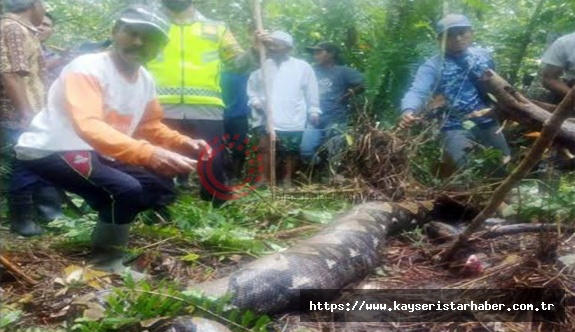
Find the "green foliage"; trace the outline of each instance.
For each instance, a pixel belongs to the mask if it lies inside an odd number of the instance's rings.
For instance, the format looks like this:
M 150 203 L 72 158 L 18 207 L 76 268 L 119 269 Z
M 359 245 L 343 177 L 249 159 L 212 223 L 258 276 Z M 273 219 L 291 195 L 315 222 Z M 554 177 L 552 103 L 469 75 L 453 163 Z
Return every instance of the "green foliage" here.
M 413 230 L 408 232 L 403 232 L 400 236 L 404 238 L 410 242 L 414 247 L 420 248 L 424 246 L 426 238 L 426 236 L 424 232 L 422 227 L 418 227 Z
M 333 213 L 341 211 L 348 207 L 349 203 L 341 199 L 314 199 L 318 194 L 310 191 L 310 195 L 302 195 L 302 199 L 289 199 L 287 194 L 280 191 L 274 196 L 268 191 L 262 191 L 258 190 L 243 198 L 228 202 L 226 207 L 222 209 L 213 209 L 209 203 L 200 200 L 193 196 L 184 196 L 172 206 L 174 221 L 178 228 L 178 232 L 172 227 L 162 227 L 151 231 L 156 238 L 160 233 L 167 237 L 177 235 L 183 239 L 191 239 L 201 245 L 207 247 L 258 255 L 281 248 L 275 241 L 263 239 L 257 234 L 274 232 L 294 228 L 306 223 L 321 223 L 332 218 Z
M 429 56 L 437 51 L 434 29 L 435 24 L 445 13 L 463 13 L 470 17 L 474 25 L 477 44 L 493 49 L 496 60 L 498 72 L 513 83 L 533 75 L 539 70 L 538 60 L 549 43 L 559 36 L 574 30 L 575 3 L 558 0 L 522 0 L 518 1 L 498 0 L 481 1 L 477 0 L 428 0 L 406 1 L 376 0 L 296 0 L 290 1 L 268 0 L 263 2 L 263 24 L 268 30 L 281 29 L 291 32 L 296 42 L 295 55 L 313 61 L 312 56 L 305 51 L 305 47 L 323 40 L 331 40 L 341 45 L 347 64 L 364 72 L 367 79 L 366 95 L 372 108 L 387 126 L 395 123 L 400 100 L 409 86 L 417 67 Z M 129 4 L 136 3 L 146 3 L 159 6 L 160 1 L 148 0 L 109 0 L 97 1 L 75 0 L 46 0 L 46 7 L 57 16 L 56 35 L 49 43 L 64 48 L 78 46 L 81 42 L 101 40 L 109 36 L 115 12 Z M 236 37 L 246 49 L 250 46 L 249 24 L 253 24 L 252 0 L 216 0 L 212 1 L 197 1 L 196 6 L 207 17 L 226 22 Z
M 215 298 L 207 297 L 195 291 L 185 291 L 181 293 L 187 300 L 195 304 L 196 308 L 208 315 L 206 318 L 214 317 L 217 318 L 222 318 L 229 323 L 231 323 L 242 330 L 257 331 L 267 331 L 266 327 L 271 323 L 271 319 L 265 315 L 258 315 L 248 310 L 248 311 L 239 310 L 233 307 L 230 303 L 230 296 L 226 296 L 219 298 Z
M 3 329 L 8 327 L 18 321 L 22 315 L 22 311 L 13 309 L 7 306 L 2 305 L 0 308 L 0 328 Z
M 573 175 L 564 175 L 564 176 L 546 180 L 524 180 L 519 187 L 518 194 L 519 198 L 513 206 L 522 220 L 529 220 L 536 219 L 542 222 L 555 222 L 568 224 L 572 224 L 575 220 L 575 186 L 573 180 Z
M 53 221 L 48 224 L 49 229 L 59 235 L 63 240 L 71 242 L 89 242 L 91 232 L 93 227 L 97 222 L 98 218 L 96 213 L 89 213 L 80 218 L 62 217 Z
M 231 325 L 245 331 L 265 331 L 265 327 L 270 323 L 269 317 L 257 315 L 249 311 L 243 311 L 231 308 L 229 304 L 229 297 L 217 299 L 210 299 L 190 291 L 180 291 L 180 287 L 174 283 L 162 282 L 155 286 L 145 281 L 135 282 L 127 276 L 125 282 L 125 287 L 113 289 L 111 294 L 107 298 L 107 304 L 104 318 L 95 320 L 84 317 L 76 319 L 71 331 L 80 332 L 96 332 L 119 331 L 127 329 L 145 320 L 163 317 L 173 317 L 185 315 L 203 316 L 209 319 L 218 320 L 227 325 Z

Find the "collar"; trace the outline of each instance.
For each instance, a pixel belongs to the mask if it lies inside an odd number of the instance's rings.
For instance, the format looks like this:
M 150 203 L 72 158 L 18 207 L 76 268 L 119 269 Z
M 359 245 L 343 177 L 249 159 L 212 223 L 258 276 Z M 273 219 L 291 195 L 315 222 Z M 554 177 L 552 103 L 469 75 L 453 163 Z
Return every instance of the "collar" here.
M 291 61 L 294 58 L 290 55 L 288 55 L 284 60 L 278 63 L 275 59 L 268 58 L 267 61 L 271 63 L 275 66 L 279 68 L 282 65 Z
M 21 25 L 32 31 L 33 33 L 37 33 L 39 32 L 37 28 L 30 22 L 24 19 L 19 15 L 14 13 L 6 13 L 1 16 L 2 19 L 10 19 L 15 21 Z
M 461 60 L 466 58 L 471 54 L 470 47 L 464 51 L 460 53 L 455 55 L 446 53 L 445 56 L 445 58 L 451 59 L 456 61 Z
M 197 22 L 205 22 L 210 21 L 204 15 L 200 13 L 197 9 L 193 8 L 193 14 L 191 17 L 187 17 L 173 18 L 171 19 L 172 23 L 172 24 L 179 25 L 190 25 Z

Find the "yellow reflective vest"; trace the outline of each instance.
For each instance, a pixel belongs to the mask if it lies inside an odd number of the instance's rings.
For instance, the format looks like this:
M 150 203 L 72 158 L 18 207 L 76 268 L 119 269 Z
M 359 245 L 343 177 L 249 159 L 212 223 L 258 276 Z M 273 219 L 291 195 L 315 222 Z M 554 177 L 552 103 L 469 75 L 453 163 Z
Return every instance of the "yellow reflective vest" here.
M 155 79 L 157 87 L 157 92 L 160 103 L 165 104 L 182 104 L 224 106 L 221 95 L 221 88 L 219 82 L 221 61 L 220 56 L 220 47 L 226 28 L 224 23 L 202 20 L 186 26 L 172 25 L 169 34 L 170 40 L 167 45 L 157 58 L 148 63 L 146 67 L 151 72 Z

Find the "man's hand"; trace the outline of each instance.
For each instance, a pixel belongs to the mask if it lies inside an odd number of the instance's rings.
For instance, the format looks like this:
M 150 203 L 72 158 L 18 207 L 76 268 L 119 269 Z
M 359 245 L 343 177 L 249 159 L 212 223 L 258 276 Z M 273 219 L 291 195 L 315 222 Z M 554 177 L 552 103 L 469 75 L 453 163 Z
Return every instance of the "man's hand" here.
M 157 173 L 166 177 L 173 177 L 179 174 L 185 174 L 196 170 L 197 161 L 171 151 L 158 147 L 157 146 L 149 161 L 148 168 Z
M 264 107 L 261 102 L 257 101 L 252 101 L 250 104 L 250 106 L 260 114 L 264 114 Z
M 189 156 L 193 156 L 198 160 L 201 156 L 204 161 L 209 159 L 212 155 L 213 151 L 210 145 L 206 141 L 199 139 L 188 139 L 184 144 L 184 149 Z
M 317 113 L 312 113 L 309 118 L 309 122 L 314 126 L 315 126 L 319 125 L 320 115 Z
M 256 30 L 252 38 L 252 47 L 257 50 L 260 44 L 260 43 L 265 45 L 267 43 L 271 42 L 272 38 L 270 37 L 270 33 L 266 30 Z
M 412 111 L 408 111 L 403 114 L 400 121 L 399 126 L 401 129 L 405 129 L 409 128 L 416 122 L 421 120 L 421 118 L 419 117 L 414 116 Z

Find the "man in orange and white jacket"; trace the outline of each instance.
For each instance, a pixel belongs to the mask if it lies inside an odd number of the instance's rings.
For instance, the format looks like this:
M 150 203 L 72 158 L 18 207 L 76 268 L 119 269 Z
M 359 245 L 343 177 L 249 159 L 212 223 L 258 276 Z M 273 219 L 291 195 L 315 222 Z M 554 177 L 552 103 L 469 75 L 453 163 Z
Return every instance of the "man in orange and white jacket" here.
M 162 122 L 163 112 L 156 96 L 155 84 L 150 74 L 142 65 L 154 58 L 167 43 L 169 24 L 163 15 L 146 6 L 133 6 L 122 12 L 112 31 L 113 46 L 110 51 L 80 56 L 66 66 L 50 90 L 47 105 L 33 120 L 31 126 L 20 138 L 16 147 L 17 158 L 28 167 L 66 190 L 80 195 L 100 216 L 92 236 L 93 265 L 98 269 L 116 273 L 122 271 L 123 246 L 127 245 L 130 225 L 139 212 L 149 209 L 158 209 L 166 206 L 175 200 L 172 177 L 195 170 L 197 161 L 185 156 L 198 156 L 204 150 L 209 155 L 211 150 L 205 141 L 192 139 L 168 128 Z M 141 276 L 131 270 L 132 276 Z

